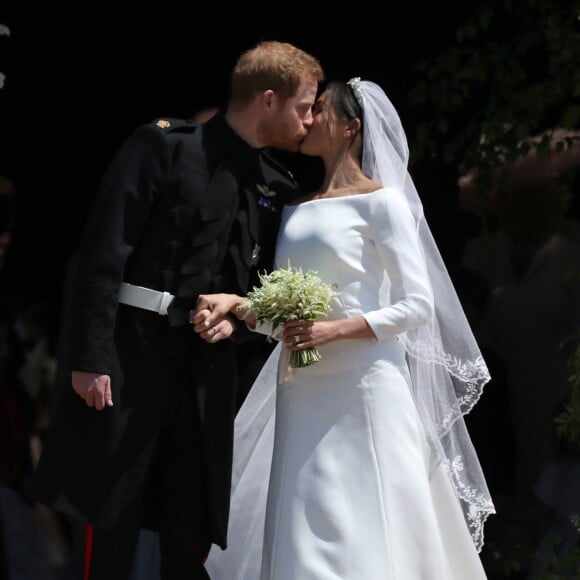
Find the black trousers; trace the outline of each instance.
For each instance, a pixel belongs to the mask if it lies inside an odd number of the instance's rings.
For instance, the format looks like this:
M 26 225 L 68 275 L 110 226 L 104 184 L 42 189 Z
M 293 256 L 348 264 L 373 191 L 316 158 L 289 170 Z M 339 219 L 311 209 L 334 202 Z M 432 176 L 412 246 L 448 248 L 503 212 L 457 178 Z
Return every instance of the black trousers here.
M 160 432 L 150 466 L 146 483 L 141 495 L 134 497 L 114 528 L 105 530 L 94 528 L 92 554 L 88 567 L 89 571 L 88 580 L 127 580 L 132 568 L 140 527 L 149 527 L 143 519 L 144 512 L 153 514 L 159 529 L 162 580 L 206 580 L 210 578 L 205 570 L 203 562 L 211 546 L 209 538 L 207 510 L 207 489 L 201 440 L 201 429 L 195 391 L 186 389 L 179 399 L 164 429 Z

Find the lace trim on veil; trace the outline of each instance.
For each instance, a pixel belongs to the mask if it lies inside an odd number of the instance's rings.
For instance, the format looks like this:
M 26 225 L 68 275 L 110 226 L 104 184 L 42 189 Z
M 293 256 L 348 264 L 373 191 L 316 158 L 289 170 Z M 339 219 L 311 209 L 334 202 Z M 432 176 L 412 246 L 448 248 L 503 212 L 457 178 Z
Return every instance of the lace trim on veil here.
M 405 341 L 405 347 L 408 354 L 423 363 L 440 365 L 446 369 L 450 375 L 458 379 L 464 388 L 464 394 L 458 394 L 457 399 L 437 425 L 437 433 L 440 438 L 449 431 L 456 419 L 470 412 L 481 396 L 484 386 L 491 378 L 488 368 L 482 356 L 478 356 L 475 360 L 465 361 L 442 350 L 439 344 L 429 346 L 411 341 Z
M 486 521 L 489 516 L 495 513 L 495 508 L 493 503 L 489 497 L 463 481 L 461 475 L 464 470 L 462 456 L 458 455 L 452 460 L 446 460 L 442 461 L 442 466 L 449 475 L 461 501 L 465 502 L 469 507 L 465 510 L 466 520 L 474 543 L 478 552 L 480 552 L 484 543 L 484 526 Z

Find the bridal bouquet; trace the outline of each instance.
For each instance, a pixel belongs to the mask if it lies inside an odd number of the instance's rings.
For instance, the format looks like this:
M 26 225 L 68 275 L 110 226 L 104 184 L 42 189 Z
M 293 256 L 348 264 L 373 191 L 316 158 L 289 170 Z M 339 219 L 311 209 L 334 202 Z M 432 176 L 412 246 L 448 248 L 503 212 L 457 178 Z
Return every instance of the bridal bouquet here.
M 321 317 L 327 316 L 331 309 L 331 300 L 335 293 L 334 287 L 322 281 L 315 271 L 310 270 L 304 273 L 300 268 L 294 268 L 289 265 L 287 269 L 277 269 L 268 274 L 259 274 L 260 287 L 256 287 L 247 294 L 247 301 L 243 308 L 252 312 L 259 322 L 271 322 L 274 328 L 289 320 L 304 320 L 313 321 Z M 289 366 L 293 368 L 305 367 L 319 361 L 321 356 L 316 347 L 307 347 L 301 350 L 290 352 L 289 361 Z

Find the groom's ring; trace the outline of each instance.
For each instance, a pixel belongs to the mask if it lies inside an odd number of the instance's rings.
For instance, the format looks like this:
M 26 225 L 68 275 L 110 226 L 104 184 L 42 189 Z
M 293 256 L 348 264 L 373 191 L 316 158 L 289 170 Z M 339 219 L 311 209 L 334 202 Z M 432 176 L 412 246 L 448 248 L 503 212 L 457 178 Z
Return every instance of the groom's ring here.
M 212 335 L 215 335 L 217 332 L 217 330 L 215 326 L 213 326 L 211 327 Z
M 294 339 L 295 344 L 298 344 L 300 341 L 300 335 L 296 335 L 295 334 Z

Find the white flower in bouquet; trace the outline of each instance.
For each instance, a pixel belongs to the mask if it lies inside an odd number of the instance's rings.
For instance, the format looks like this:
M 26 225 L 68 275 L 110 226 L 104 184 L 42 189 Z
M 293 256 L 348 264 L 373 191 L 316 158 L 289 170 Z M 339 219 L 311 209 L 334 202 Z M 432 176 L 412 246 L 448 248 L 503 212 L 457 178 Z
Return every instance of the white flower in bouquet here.
M 331 301 L 336 292 L 333 286 L 324 282 L 313 269 L 304 273 L 301 268 L 294 268 L 289 265 L 287 269 L 281 268 L 275 270 L 268 274 L 259 274 L 260 287 L 255 287 L 247 294 L 247 301 L 244 307 L 251 311 L 259 322 L 271 322 L 274 328 L 290 320 L 304 320 L 313 321 L 327 316 L 331 309 Z M 308 366 L 320 360 L 321 356 L 316 347 L 307 347 L 301 350 L 290 352 L 289 363 L 290 367 L 296 368 Z

